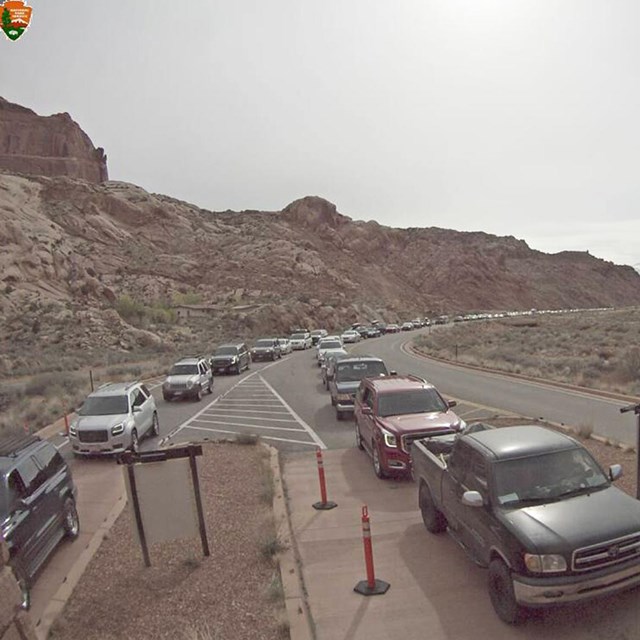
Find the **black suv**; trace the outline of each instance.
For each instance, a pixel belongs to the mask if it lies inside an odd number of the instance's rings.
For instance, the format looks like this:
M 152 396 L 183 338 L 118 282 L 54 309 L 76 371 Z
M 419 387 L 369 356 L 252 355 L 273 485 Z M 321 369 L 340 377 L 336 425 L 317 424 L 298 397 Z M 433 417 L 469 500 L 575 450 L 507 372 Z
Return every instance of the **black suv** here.
M 76 490 L 69 467 L 57 450 L 52 444 L 35 436 L 16 436 L 0 439 L 0 530 L 9 547 L 10 553 L 10 562 L 21 588 L 23 608 L 28 609 L 30 605 L 30 588 L 39 569 L 47 560 L 63 537 L 74 539 L 78 537 L 80 525 L 76 507 Z
M 230 343 L 221 345 L 216 349 L 210 361 L 211 368 L 214 374 L 227 373 L 233 373 L 238 374 L 245 369 L 249 369 L 251 361 L 250 353 L 245 343 Z

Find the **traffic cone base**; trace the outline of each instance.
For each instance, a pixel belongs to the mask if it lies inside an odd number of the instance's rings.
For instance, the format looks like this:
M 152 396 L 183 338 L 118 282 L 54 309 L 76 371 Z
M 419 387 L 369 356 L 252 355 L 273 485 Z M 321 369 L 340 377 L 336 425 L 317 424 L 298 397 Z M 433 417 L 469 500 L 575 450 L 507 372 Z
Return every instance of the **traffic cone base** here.
M 334 508 L 338 506 L 336 502 L 330 501 L 326 501 L 328 502 L 317 502 L 312 505 L 314 509 L 319 510 L 329 510 Z
M 382 580 L 376 579 L 372 588 L 367 580 L 363 580 L 357 583 L 358 584 L 354 587 L 354 591 L 361 594 L 366 596 L 377 595 L 381 595 L 386 593 L 390 587 L 390 584 Z

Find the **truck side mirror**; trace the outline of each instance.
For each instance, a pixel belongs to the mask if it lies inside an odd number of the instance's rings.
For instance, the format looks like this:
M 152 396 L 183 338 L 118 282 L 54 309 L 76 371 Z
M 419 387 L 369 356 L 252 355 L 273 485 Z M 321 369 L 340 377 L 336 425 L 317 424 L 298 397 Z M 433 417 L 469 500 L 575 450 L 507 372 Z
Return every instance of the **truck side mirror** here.
M 366 406 L 362 406 L 361 411 L 362 414 L 365 415 L 371 415 L 372 413 L 372 411 L 370 407 L 365 405 Z
M 473 507 L 480 507 L 484 506 L 484 500 L 480 492 L 476 491 L 465 491 L 462 496 L 462 504 L 466 506 Z
M 614 464 L 609 467 L 609 477 L 611 481 L 615 481 L 616 480 L 622 476 L 622 466 L 619 464 Z
M 453 400 L 451 400 L 447 402 L 447 406 L 450 408 L 457 406 L 457 401 Z

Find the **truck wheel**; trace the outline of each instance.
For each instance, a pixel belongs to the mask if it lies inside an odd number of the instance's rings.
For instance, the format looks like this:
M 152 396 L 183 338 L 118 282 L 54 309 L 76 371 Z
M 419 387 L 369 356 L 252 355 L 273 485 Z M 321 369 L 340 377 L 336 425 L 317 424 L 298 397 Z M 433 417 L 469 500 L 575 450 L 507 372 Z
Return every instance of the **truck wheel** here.
M 23 569 L 21 565 L 16 564 L 11 567 L 14 575 L 19 587 L 21 595 L 20 604 L 20 608 L 24 610 L 29 610 L 31 606 L 31 601 L 30 582 L 25 571 Z
M 67 498 L 64 504 L 63 511 L 63 527 L 65 536 L 70 539 L 76 539 L 79 534 L 80 526 L 79 519 L 74 500 L 70 498 Z
M 378 446 L 373 441 L 372 446 L 372 460 L 375 474 L 378 478 L 383 479 L 387 476 L 386 475 L 382 467 Z
M 423 521 L 426 528 L 429 532 L 436 534 L 444 532 L 447 527 L 447 522 L 446 518 L 442 512 L 436 508 L 427 483 L 421 482 L 419 492 L 419 505 Z
M 503 621 L 510 624 L 515 624 L 521 620 L 523 612 L 523 608 L 516 602 L 513 583 L 509 569 L 502 560 L 495 559 L 490 562 L 488 571 L 489 579 L 488 585 L 490 598 L 495 611 L 499 618 Z

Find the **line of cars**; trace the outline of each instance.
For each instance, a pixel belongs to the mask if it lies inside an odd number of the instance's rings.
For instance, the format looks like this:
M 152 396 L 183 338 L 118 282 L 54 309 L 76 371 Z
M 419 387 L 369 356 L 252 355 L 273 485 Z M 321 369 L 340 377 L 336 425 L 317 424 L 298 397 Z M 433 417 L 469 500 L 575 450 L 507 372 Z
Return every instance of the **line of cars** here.
M 455 433 L 466 427 L 466 423 L 452 411 L 457 402 L 445 400 L 434 386 L 416 375 L 397 375 L 395 371 L 390 371 L 382 359 L 371 355 L 354 355 L 341 348 L 336 336 L 319 341 L 317 358 L 320 365 L 323 386 L 329 393 L 339 421 L 351 416 L 354 420 L 356 445 L 371 457 L 375 474 L 381 478 L 393 476 L 411 475 L 410 446 L 414 440 L 434 435 Z

